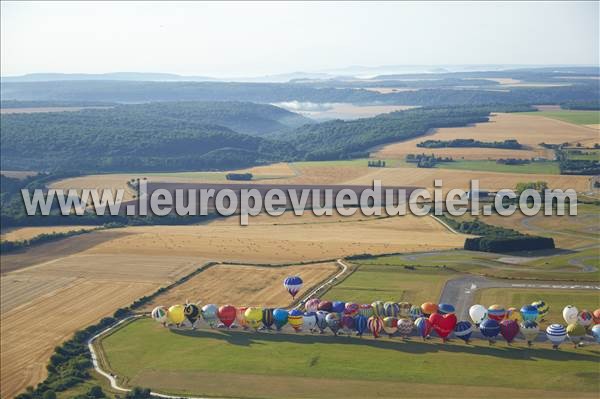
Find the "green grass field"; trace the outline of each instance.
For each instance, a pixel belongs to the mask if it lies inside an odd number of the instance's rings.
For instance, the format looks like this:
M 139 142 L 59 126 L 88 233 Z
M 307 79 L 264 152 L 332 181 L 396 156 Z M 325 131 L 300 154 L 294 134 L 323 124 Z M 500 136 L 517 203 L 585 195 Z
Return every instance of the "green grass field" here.
M 560 174 L 558 162 L 551 161 L 539 162 L 535 162 L 524 165 L 508 165 L 498 164 L 493 160 L 455 160 L 454 162 L 438 163 L 435 168 L 444 169 L 482 171 L 525 174 L 550 174 L 555 175 Z
M 600 111 L 572 110 L 558 110 L 556 111 L 539 111 L 535 112 L 523 113 L 524 114 L 528 114 L 542 116 L 560 120 L 571 123 L 583 125 L 594 124 L 600 124 Z
M 565 344 L 561 351 L 552 351 L 547 343 L 536 344 L 535 349 L 526 349 L 521 342 L 508 347 L 500 342 L 491 347 L 484 341 L 478 340 L 470 345 L 454 340 L 446 345 L 435 339 L 425 342 L 415 338 L 405 342 L 399 339 L 379 338 L 335 337 L 331 335 L 272 334 L 206 330 L 192 332 L 167 330 L 149 319 L 143 319 L 128 324 L 102 340 L 101 346 L 112 371 L 128 386 L 146 386 L 162 392 L 227 397 L 375 397 L 420 397 L 443 391 L 445 397 L 557 397 L 568 395 L 575 397 L 593 397 L 600 388 L 600 352 L 597 345 L 574 349 Z
M 586 309 L 590 311 L 600 308 L 600 297 L 597 292 L 582 290 L 560 290 L 538 289 L 507 289 L 491 288 L 481 290 L 476 293 L 476 302 L 489 306 L 493 304 L 500 304 L 507 308 L 512 306 L 520 309 L 522 305 L 531 303 L 540 299 L 544 300 L 550 307 L 549 316 L 545 318 L 548 324 L 554 322 L 564 324 L 564 320 L 562 317 L 562 309 L 567 305 L 575 305 L 579 310 Z

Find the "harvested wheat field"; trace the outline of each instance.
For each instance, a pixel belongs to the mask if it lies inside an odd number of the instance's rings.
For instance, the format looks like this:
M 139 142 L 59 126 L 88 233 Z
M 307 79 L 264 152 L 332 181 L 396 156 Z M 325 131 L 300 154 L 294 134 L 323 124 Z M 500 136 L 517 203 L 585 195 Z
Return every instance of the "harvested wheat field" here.
M 499 113 L 492 115 L 489 122 L 465 127 L 435 129 L 430 134 L 406 141 L 387 145 L 374 152 L 371 156 L 383 159 L 404 159 L 407 154 L 422 153 L 434 153 L 441 156 L 449 156 L 455 159 L 478 160 L 506 158 L 519 158 L 526 159 L 534 157 L 542 157 L 553 160 L 553 152 L 538 145 L 543 142 L 548 143 L 579 142 L 585 145 L 598 142 L 598 131 L 588 127 L 532 114 L 524 115 L 517 113 Z M 501 141 L 509 139 L 515 139 L 529 149 L 515 150 L 492 148 L 440 148 L 430 149 L 417 147 L 417 144 L 426 140 L 451 140 L 454 139 L 474 139 L 482 141 Z
M 42 234 L 63 233 L 71 231 L 90 230 L 97 228 L 97 226 L 81 225 L 65 225 L 63 226 L 47 226 L 14 228 L 2 230 L 0 237 L 2 240 L 13 241 L 27 240 Z
M 301 296 L 319 283 L 325 280 L 338 271 L 338 267 L 333 263 L 323 263 L 277 267 L 273 267 L 246 265 L 231 265 L 219 264 L 211 267 L 182 284 L 166 292 L 144 307 L 144 310 L 151 310 L 154 306 L 190 302 L 225 304 L 230 304 L 237 306 L 287 307 L 292 302 L 292 298 L 282 285 L 282 281 L 289 275 L 298 275 L 304 280 L 304 289 L 297 295 Z

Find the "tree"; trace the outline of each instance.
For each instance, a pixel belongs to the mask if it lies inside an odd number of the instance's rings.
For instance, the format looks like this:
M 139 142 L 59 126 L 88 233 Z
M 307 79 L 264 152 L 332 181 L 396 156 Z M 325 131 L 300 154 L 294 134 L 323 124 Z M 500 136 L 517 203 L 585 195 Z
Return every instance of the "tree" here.
M 56 393 L 52 390 L 46 390 L 42 396 L 43 399 L 56 399 L 57 397 Z

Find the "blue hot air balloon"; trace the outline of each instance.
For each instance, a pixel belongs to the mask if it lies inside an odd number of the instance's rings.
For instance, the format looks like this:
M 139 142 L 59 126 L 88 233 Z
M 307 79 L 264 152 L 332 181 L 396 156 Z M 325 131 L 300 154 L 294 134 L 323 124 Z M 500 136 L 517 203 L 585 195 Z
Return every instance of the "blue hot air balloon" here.
M 278 331 L 287 323 L 288 319 L 288 312 L 287 310 L 278 308 L 278 309 L 273 310 L 273 317 L 275 326 Z
M 420 307 L 416 305 L 412 305 L 414 306 L 411 306 L 409 313 L 412 320 L 415 321 L 419 318 L 423 316 L 423 314 Z
M 438 313 L 443 314 L 451 314 L 455 313 L 455 307 L 452 305 L 443 303 L 438 305 Z
M 423 339 L 427 338 L 430 334 L 432 329 L 432 325 L 427 317 L 422 316 L 422 317 L 417 318 L 414 323 L 418 333 Z
M 479 328 L 482 335 L 489 339 L 490 344 L 494 344 L 494 339 L 500 332 L 500 324 L 496 320 L 490 319 L 486 319 L 480 324 Z
M 285 279 L 283 285 L 284 283 L 284 286 L 293 298 L 295 298 L 295 295 L 299 292 L 302 287 L 303 283 L 303 280 L 298 276 L 290 276 Z
M 262 311 L 262 322 L 265 327 L 269 330 L 271 330 L 271 328 L 274 323 L 274 317 L 273 315 L 274 309 L 270 308 L 264 308 Z
M 600 343 L 600 324 L 595 324 L 591 329 L 592 334 L 595 339 L 597 343 Z
M 367 330 L 367 318 L 364 316 L 359 314 L 355 317 L 354 321 L 354 327 L 357 333 L 357 335 L 362 337 L 363 333 Z
M 524 305 L 520 310 L 521 316 L 523 321 L 536 321 L 536 320 L 538 316 L 538 310 L 536 306 L 530 305 Z
M 548 339 L 552 344 L 554 349 L 558 349 L 559 345 L 566 339 L 567 335 L 567 331 L 565 327 L 560 324 L 552 324 L 546 328 L 546 335 Z
M 461 321 L 456 324 L 454 331 L 455 336 L 463 340 L 467 343 L 468 343 L 470 338 L 472 334 L 472 325 L 470 322 L 466 321 Z
M 332 312 L 341 314 L 342 313 L 344 312 L 345 308 L 345 302 L 337 301 L 333 301 L 332 304 Z

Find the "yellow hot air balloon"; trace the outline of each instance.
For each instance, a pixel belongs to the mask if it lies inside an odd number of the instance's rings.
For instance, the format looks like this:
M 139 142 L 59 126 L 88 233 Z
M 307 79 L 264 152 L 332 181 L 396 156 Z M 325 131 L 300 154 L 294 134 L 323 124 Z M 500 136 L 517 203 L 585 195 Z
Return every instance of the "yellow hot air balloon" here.
M 571 340 L 575 347 L 577 347 L 586 335 L 586 329 L 582 325 L 575 323 L 567 325 L 567 334 L 570 340 Z
M 262 318 L 262 308 L 258 307 L 250 307 L 245 310 L 244 315 L 245 319 L 249 326 L 255 329 L 257 329 L 259 326 L 261 322 Z
M 185 318 L 184 307 L 183 305 L 172 305 L 168 310 L 167 316 L 170 323 L 177 325 L 178 325 L 183 322 Z
M 513 308 L 515 307 L 511 307 L 507 309 L 507 310 L 505 318 L 508 319 L 513 320 L 519 323 L 522 321 L 521 315 L 519 309 Z

